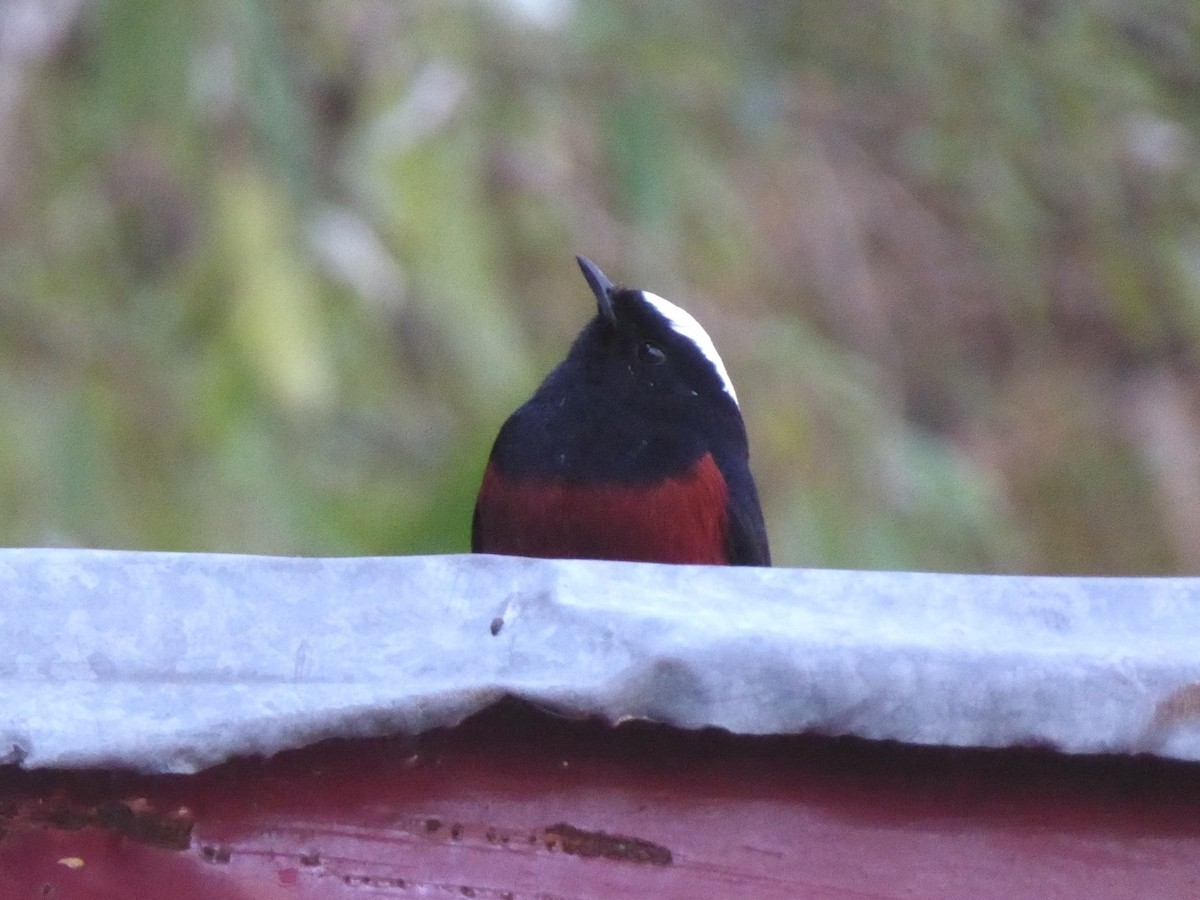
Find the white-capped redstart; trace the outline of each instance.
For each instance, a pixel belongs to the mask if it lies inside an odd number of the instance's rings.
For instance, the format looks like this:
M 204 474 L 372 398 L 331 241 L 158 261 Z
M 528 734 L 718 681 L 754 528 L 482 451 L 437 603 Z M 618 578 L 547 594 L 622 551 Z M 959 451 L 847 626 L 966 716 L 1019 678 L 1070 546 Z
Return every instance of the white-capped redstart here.
M 479 492 L 472 525 L 472 551 L 522 556 L 705 564 L 770 565 L 768 542 L 755 484 L 749 468 L 747 435 L 734 388 L 710 337 L 689 313 L 651 292 L 615 286 L 590 260 L 576 257 L 597 302 L 597 313 L 577 336 L 566 358 L 548 375 L 530 399 L 507 419 L 495 440 Z

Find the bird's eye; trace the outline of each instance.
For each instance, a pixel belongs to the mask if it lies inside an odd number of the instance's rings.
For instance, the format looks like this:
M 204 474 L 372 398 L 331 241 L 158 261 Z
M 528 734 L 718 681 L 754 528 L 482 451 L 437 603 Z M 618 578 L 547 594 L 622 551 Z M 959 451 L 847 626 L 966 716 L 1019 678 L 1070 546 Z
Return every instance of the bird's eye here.
M 661 347 L 654 343 L 650 342 L 644 342 L 638 346 L 638 353 L 639 359 L 646 363 L 653 365 L 658 365 L 666 362 L 667 357 L 665 352 Z

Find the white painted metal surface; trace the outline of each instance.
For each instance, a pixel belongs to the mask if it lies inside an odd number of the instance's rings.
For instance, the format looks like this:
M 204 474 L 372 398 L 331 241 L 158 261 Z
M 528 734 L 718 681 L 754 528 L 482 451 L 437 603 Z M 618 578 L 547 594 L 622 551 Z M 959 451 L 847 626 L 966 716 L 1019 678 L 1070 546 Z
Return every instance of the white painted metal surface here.
M 303 559 L 75 550 L 0 550 L 0 761 L 42 766 L 126 766 L 148 771 L 191 772 L 238 754 L 273 752 L 330 737 L 412 732 L 454 723 L 508 693 L 571 715 L 652 719 L 689 728 L 716 726 L 743 733 L 817 732 L 945 745 L 1047 745 L 1065 752 L 1142 752 L 1200 760 L 1200 579 L 1093 579 L 695 567 L 462 556 L 349 559 Z

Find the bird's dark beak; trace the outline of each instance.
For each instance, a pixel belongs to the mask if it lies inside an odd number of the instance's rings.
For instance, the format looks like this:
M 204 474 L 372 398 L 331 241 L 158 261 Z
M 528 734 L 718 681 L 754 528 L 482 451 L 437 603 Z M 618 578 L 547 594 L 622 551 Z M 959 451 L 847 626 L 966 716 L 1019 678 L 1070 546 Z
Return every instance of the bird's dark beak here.
M 596 298 L 600 317 L 612 325 L 616 326 L 616 317 L 612 299 L 617 290 L 616 286 L 611 282 L 597 266 L 584 256 L 576 256 L 577 261 L 582 272 Z

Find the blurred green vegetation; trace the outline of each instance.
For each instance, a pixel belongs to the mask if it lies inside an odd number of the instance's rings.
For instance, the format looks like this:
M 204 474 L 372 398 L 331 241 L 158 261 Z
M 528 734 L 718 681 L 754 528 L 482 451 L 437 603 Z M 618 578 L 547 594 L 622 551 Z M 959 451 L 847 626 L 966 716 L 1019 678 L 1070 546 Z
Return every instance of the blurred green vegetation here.
M 316 2 L 61 0 L 0 11 L 0 543 L 303 554 L 379 554 L 464 551 L 481 467 L 497 427 L 559 357 L 591 308 L 571 255 L 587 252 L 613 277 L 681 301 L 709 327 L 740 390 L 777 562 L 787 565 L 1142 574 L 1200 570 L 1200 5 L 1182 0 L 860 3 L 666 2 Z

